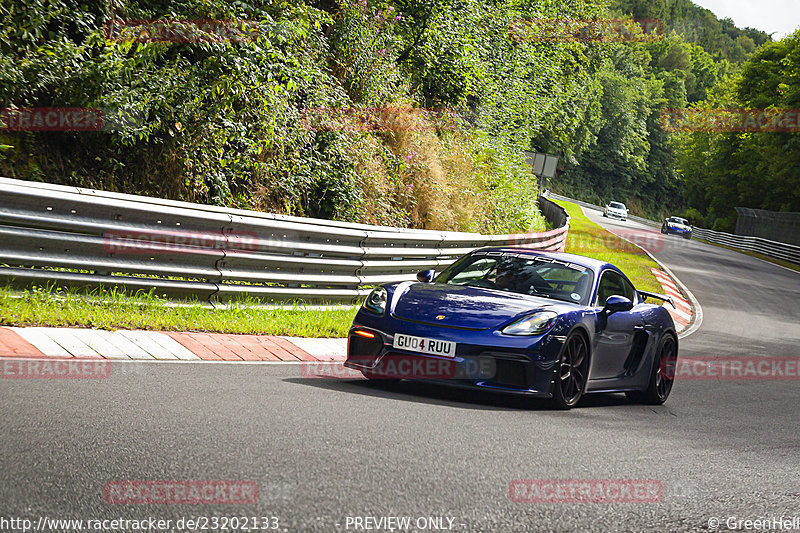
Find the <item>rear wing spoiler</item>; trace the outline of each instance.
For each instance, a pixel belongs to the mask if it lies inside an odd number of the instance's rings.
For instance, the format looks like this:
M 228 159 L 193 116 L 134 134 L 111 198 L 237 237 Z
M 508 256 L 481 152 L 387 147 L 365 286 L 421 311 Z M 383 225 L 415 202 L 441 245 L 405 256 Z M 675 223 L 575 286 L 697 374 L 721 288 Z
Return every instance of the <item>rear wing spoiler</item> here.
M 675 305 L 672 297 L 656 293 L 641 290 L 637 290 L 638 294 L 645 299 L 650 298 L 658 299 L 667 302 L 669 302 L 672 307 L 675 308 Z

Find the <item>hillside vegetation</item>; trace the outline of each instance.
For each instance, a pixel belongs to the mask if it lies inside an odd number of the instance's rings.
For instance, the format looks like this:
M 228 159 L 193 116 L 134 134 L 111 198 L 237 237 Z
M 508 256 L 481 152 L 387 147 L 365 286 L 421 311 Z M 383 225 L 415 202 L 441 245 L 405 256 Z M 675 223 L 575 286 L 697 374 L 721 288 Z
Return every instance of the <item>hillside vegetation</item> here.
M 623 201 L 637 214 L 655 217 L 684 211 L 692 197 L 697 177 L 695 169 L 690 169 L 686 162 L 689 151 L 679 136 L 664 130 L 661 120 L 662 111 L 699 106 L 720 86 L 730 86 L 759 46 L 769 41 L 769 36 L 751 28 L 739 29 L 729 20 L 720 20 L 711 13 L 687 0 L 611 0 L 609 5 L 612 15 L 660 21 L 663 38 L 646 42 L 631 42 L 617 48 L 597 77 L 600 87 L 599 105 L 601 109 L 599 127 L 589 149 L 567 164 L 554 186 L 555 191 L 601 204 L 613 200 Z M 695 219 L 700 211 L 690 213 Z
M 590 201 L 623 200 L 638 214 L 655 215 L 692 208 L 691 215 L 725 228 L 734 204 L 781 209 L 793 206 L 784 191 L 795 177 L 782 150 L 797 155 L 796 136 L 676 135 L 663 130 L 658 120 L 663 109 L 724 103 L 791 104 L 796 96 L 796 39 L 775 43 L 758 30 L 740 29 L 685 0 L 356 0 L 284 1 L 203 0 L 86 2 L 75 0 L 13 0 L 0 5 L 0 107 L 87 107 L 101 109 L 109 124 L 100 132 L 0 132 L 0 175 L 292 214 L 411 227 L 494 232 L 537 230 L 545 226 L 535 204 L 538 192 L 522 154 L 525 149 L 560 155 L 559 176 L 550 184 L 554 190 Z M 664 35 L 639 35 L 630 42 L 590 39 L 553 39 L 512 31 L 532 20 L 592 20 L 612 17 L 663 20 Z M 109 20 L 232 21 L 258 28 L 248 39 L 221 39 L 212 34 L 190 42 L 150 42 L 107 34 Z M 770 195 L 784 199 L 781 204 L 751 190 L 766 172 L 779 183 Z M 755 173 L 743 166 L 751 156 L 762 162 Z

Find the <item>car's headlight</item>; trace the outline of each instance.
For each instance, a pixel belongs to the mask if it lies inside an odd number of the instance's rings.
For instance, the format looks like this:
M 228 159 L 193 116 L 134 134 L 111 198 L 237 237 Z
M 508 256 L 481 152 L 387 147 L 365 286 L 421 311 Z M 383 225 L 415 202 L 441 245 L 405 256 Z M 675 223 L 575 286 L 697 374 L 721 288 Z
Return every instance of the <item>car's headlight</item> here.
M 508 335 L 541 335 L 550 329 L 555 323 L 558 316 L 557 313 L 550 311 L 541 311 L 525 317 L 505 327 L 502 332 Z
M 387 300 L 387 292 L 384 288 L 380 287 L 373 290 L 366 299 L 363 304 L 363 308 L 371 312 L 382 316 L 385 312 Z

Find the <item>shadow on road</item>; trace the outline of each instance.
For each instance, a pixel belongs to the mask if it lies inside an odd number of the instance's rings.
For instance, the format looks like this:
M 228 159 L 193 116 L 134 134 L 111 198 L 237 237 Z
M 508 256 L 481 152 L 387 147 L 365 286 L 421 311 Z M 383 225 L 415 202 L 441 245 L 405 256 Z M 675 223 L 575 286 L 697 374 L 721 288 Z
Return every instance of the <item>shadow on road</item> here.
M 387 399 L 456 407 L 466 409 L 489 410 L 526 410 L 559 412 L 552 409 L 547 399 L 531 398 L 502 393 L 443 386 L 431 383 L 407 380 L 397 382 L 348 379 L 288 378 L 283 381 L 329 390 Z M 576 409 L 604 407 L 632 406 L 622 394 L 594 394 L 583 397 Z

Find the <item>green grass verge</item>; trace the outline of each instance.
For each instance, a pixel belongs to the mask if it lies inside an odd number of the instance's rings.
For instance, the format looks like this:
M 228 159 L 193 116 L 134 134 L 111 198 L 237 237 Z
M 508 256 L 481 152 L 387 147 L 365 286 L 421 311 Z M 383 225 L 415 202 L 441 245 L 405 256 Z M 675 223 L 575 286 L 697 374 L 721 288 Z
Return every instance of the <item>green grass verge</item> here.
M 567 202 L 553 200 L 566 209 L 570 217 L 570 227 L 565 251 L 605 261 L 615 265 L 623 271 L 638 289 L 654 292 L 663 293 L 663 288 L 649 269 L 654 268 L 660 269 L 659 265 L 648 256 L 642 249 L 615 235 L 588 219 L 583 213 L 578 205 Z
M 23 291 L 14 291 L 7 287 L 0 287 L 0 326 L 41 326 L 86 327 L 105 329 L 137 329 L 167 331 L 192 331 L 297 336 L 302 337 L 345 337 L 357 310 L 355 306 L 329 309 L 303 309 L 298 306 L 274 309 L 259 307 L 252 301 L 237 302 L 222 309 L 212 309 L 197 303 L 182 305 L 172 305 L 167 301 L 148 295 L 127 296 L 114 291 L 94 291 L 88 295 L 64 289 L 49 287 L 38 287 Z

